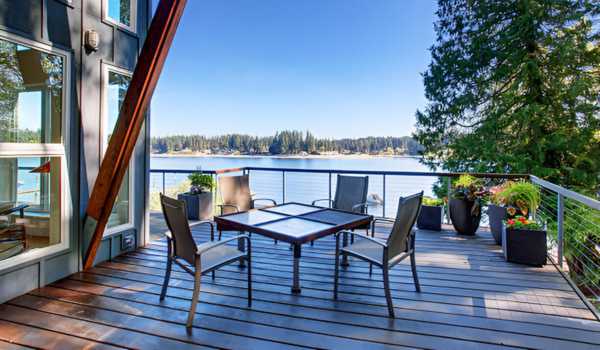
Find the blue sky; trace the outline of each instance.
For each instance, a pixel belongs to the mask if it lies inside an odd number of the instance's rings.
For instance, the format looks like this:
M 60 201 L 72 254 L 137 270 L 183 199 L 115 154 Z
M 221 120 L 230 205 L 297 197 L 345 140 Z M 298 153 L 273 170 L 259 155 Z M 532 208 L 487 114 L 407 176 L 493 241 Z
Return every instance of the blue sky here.
M 234 133 L 269 135 L 284 129 L 309 130 L 320 137 L 399 136 L 408 135 L 413 131 L 415 110 L 425 105 L 421 74 L 430 62 L 429 48 L 434 40 L 433 23 L 436 6 L 434 0 L 411 1 L 393 0 L 188 0 L 188 4 L 152 102 L 152 134 L 157 136 L 197 133 L 207 135 Z

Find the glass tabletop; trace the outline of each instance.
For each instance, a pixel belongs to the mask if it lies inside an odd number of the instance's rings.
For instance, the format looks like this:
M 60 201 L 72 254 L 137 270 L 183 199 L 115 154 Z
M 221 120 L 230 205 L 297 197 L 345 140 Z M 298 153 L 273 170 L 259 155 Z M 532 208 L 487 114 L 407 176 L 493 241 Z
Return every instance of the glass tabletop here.
M 315 220 L 326 223 L 334 225 L 339 225 L 348 223 L 363 219 L 367 217 L 366 215 L 356 214 L 334 210 L 327 209 L 321 211 L 310 213 L 304 214 L 299 217 Z
M 309 235 L 332 228 L 334 225 L 327 224 L 303 219 L 296 217 L 290 217 L 286 219 L 263 224 L 258 226 L 263 229 L 289 236 L 296 237 L 300 237 Z
M 252 210 L 250 211 L 242 212 L 242 213 L 227 215 L 220 218 L 246 225 L 256 225 L 288 217 L 287 216 L 260 210 Z
M 267 211 L 286 215 L 295 216 L 317 211 L 322 210 L 322 208 L 308 205 L 304 205 L 299 203 L 287 203 L 289 204 L 284 204 L 273 207 L 262 209 L 263 211 Z

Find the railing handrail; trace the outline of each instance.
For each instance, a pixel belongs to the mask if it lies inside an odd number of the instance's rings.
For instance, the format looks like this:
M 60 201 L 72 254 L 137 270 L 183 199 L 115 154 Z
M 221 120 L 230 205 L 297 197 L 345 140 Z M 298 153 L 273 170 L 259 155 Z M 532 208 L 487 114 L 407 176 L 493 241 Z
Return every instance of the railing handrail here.
M 183 173 L 200 172 L 208 174 L 220 174 L 232 172 L 241 172 L 249 170 L 262 171 L 278 171 L 308 173 L 323 173 L 327 174 L 332 173 L 355 174 L 376 175 L 418 176 L 443 177 L 458 177 L 465 174 L 468 174 L 475 177 L 490 178 L 521 179 L 527 179 L 531 176 L 527 174 L 511 173 L 512 174 L 493 173 L 475 173 L 453 172 L 429 172 L 407 171 L 390 171 L 368 170 L 333 169 L 311 169 L 293 168 L 271 167 L 260 167 L 246 166 L 248 167 L 231 168 L 211 170 L 177 169 L 150 169 L 150 173 Z
M 594 199 L 581 194 L 550 182 L 539 178 L 533 175 L 530 175 L 530 180 L 534 183 L 553 191 L 558 194 L 563 196 L 563 197 L 571 199 L 597 210 L 600 210 L 600 201 Z

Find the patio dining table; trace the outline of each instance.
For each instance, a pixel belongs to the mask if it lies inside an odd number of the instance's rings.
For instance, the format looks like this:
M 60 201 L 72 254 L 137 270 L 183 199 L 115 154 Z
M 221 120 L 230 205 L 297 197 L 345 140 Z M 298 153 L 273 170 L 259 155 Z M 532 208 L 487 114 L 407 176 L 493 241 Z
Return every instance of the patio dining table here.
M 300 293 L 299 268 L 302 245 L 323 237 L 345 230 L 368 227 L 373 219 L 372 215 L 363 214 L 316 206 L 291 202 L 270 207 L 223 215 L 213 218 L 219 231 L 236 231 L 256 233 L 279 241 L 291 243 L 293 251 L 293 274 L 292 293 Z M 240 250 L 245 250 L 244 241 L 240 240 L 237 245 Z M 347 236 L 342 241 L 347 245 Z

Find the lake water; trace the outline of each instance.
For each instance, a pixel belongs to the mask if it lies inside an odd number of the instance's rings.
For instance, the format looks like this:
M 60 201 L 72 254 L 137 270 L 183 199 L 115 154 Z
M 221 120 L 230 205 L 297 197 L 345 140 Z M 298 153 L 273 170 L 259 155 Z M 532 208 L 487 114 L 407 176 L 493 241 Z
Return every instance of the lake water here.
M 151 157 L 151 169 L 213 170 L 251 166 L 257 167 L 303 169 L 337 169 L 342 174 L 344 170 L 363 171 L 414 171 L 425 172 L 429 169 L 420 163 L 418 158 L 410 157 L 363 157 L 312 158 L 254 157 Z M 259 197 L 272 198 L 279 202 L 294 201 L 308 203 L 315 199 L 324 198 L 335 195 L 336 176 L 332 176 L 330 189 L 329 174 L 286 172 L 285 177 L 281 172 L 271 171 L 251 171 L 250 175 L 252 191 Z M 399 198 L 423 190 L 426 195 L 431 195 L 431 188 L 437 177 L 409 176 L 397 176 L 387 175 L 384 180 L 383 175 L 369 175 L 369 193 L 371 197 L 385 198 L 385 207 L 374 202 L 368 212 L 382 216 L 385 209 L 385 216 L 394 216 Z M 151 192 L 163 191 L 163 181 L 165 186 L 164 191 L 172 195 L 185 190 L 185 174 L 167 174 L 163 180 L 163 174 L 151 174 Z

